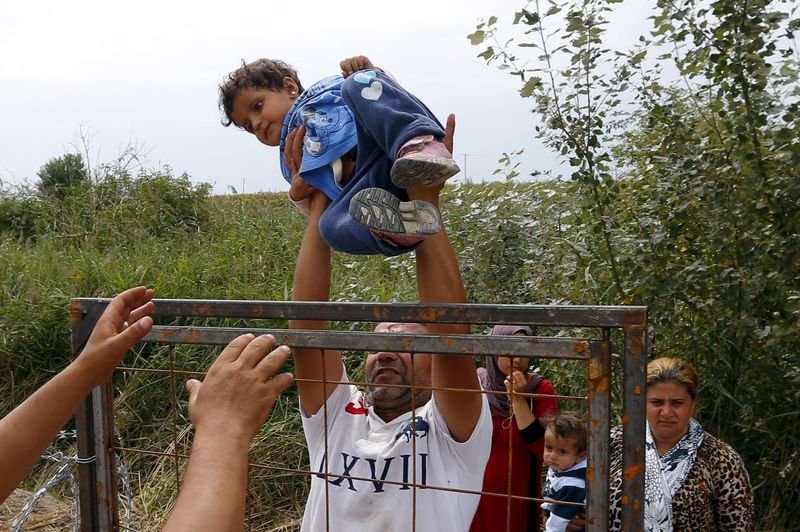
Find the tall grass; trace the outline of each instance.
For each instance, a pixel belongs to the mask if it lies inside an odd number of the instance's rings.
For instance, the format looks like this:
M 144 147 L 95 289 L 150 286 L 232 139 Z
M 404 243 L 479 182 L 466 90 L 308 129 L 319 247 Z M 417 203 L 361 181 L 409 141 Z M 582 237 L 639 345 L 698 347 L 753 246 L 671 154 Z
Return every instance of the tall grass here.
M 0 194 L 0 400 L 5 413 L 64 366 L 70 357 L 68 299 L 75 296 L 110 296 L 132 285 L 145 284 L 156 289 L 157 297 L 263 300 L 287 300 L 305 219 L 281 194 L 216 197 L 163 169 L 149 176 L 111 178 L 93 188 L 82 189 L 63 202 L 28 195 Z M 589 236 L 574 231 L 572 221 L 581 214 L 573 184 L 554 181 L 522 184 L 510 183 L 447 187 L 442 200 L 444 220 L 456 248 L 470 300 L 483 303 L 589 304 L 604 300 L 608 285 L 595 274 L 598 265 L 590 252 Z M 743 455 L 756 488 L 760 529 L 788 528 L 798 521 L 797 496 L 800 466 L 797 432 L 786 428 L 796 417 L 798 397 L 787 383 L 800 369 L 788 359 L 760 385 L 773 396 L 770 411 L 747 414 L 772 421 L 758 426 L 770 448 L 764 448 L 731 420 L 728 440 Z M 248 525 L 257 530 L 296 530 L 309 485 L 305 475 L 268 468 L 308 469 L 294 388 L 281 399 L 251 449 L 252 472 L 248 504 Z M 182 378 L 128 371 L 115 374 L 117 427 L 124 445 L 156 453 L 171 452 L 176 440 L 179 453 L 188 453 L 191 440 Z M 334 255 L 332 299 L 347 301 L 416 301 L 413 254 L 392 258 Z M 123 454 L 133 482 L 135 528 L 156 531 L 170 509 L 184 464 L 169 457 Z M 179 368 L 194 371 L 206 369 L 219 350 L 210 348 L 144 346 L 129 354 L 124 364 L 136 368 Z M 544 375 L 564 394 L 585 394 L 586 368 L 580 364 L 553 361 L 540 363 Z M 670 316 L 653 316 L 659 327 L 650 351 L 654 354 L 671 354 L 672 345 L 683 345 L 682 331 L 669 328 Z M 714 359 L 696 360 L 704 382 L 704 393 L 713 394 Z M 361 354 L 348 354 L 348 368 L 357 378 Z M 636 261 L 636 242 L 624 251 L 626 261 Z M 248 326 L 285 327 L 283 321 Z M 347 328 L 352 324 L 334 323 L 332 327 Z M 20 202 L 32 208 L 19 209 Z

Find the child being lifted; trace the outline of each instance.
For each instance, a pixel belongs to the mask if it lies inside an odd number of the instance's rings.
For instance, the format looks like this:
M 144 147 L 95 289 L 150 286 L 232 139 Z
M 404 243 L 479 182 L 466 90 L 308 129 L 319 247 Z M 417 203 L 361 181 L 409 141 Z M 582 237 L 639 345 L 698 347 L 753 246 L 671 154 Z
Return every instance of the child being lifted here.
M 223 125 L 234 125 L 254 135 L 263 144 L 280 147 L 280 163 L 283 176 L 291 185 L 289 196 L 303 211 L 312 187 L 323 192 L 332 201 L 320 221 L 321 236 L 333 249 L 353 254 L 381 254 L 393 256 L 415 249 L 424 238 L 437 233 L 441 227 L 440 213 L 433 204 L 414 198 L 413 188 L 420 186 L 435 187 L 456 174 L 459 168 L 441 141 L 445 134 L 444 128 L 427 107 L 363 55 L 341 60 L 342 75 L 326 77 L 304 90 L 295 70 L 280 60 L 261 59 L 244 65 L 231 73 L 220 87 L 220 106 L 224 114 Z M 302 161 L 292 161 L 292 145 L 302 141 Z M 452 115 L 448 120 L 448 128 L 455 127 Z

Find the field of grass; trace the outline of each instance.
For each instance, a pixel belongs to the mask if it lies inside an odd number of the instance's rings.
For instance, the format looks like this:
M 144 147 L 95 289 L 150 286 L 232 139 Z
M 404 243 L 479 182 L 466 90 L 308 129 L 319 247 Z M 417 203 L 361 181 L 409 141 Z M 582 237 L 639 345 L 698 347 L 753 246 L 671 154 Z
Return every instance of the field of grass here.
M 99 201 L 67 204 L 38 215 L 27 224 L 3 224 L 3 204 L 0 213 L 0 309 L 0 400 L 5 413 L 66 364 L 70 356 L 68 298 L 78 296 L 110 296 L 132 285 L 145 284 L 154 288 L 158 298 L 289 300 L 294 264 L 306 219 L 280 194 L 213 197 L 189 194 L 173 206 L 132 195 L 117 202 Z M 588 251 L 589 239 L 573 230 L 574 219 L 581 214 L 574 183 L 552 182 L 447 186 L 443 199 L 443 216 L 458 254 L 470 301 L 482 303 L 591 304 L 602 303 L 609 287 L 601 276 L 602 266 Z M 179 452 L 187 453 L 191 439 L 182 379 L 130 371 L 116 374 L 116 424 L 124 446 L 168 453 L 176 440 Z M 334 255 L 332 298 L 337 301 L 416 301 L 413 254 L 395 258 Z M 250 526 L 257 530 L 292 530 L 298 525 L 308 485 L 305 475 L 253 468 L 248 506 Z M 135 455 L 122 457 L 132 485 L 133 529 L 157 530 L 173 502 L 178 485 L 175 473 L 186 465 L 167 457 Z M 308 465 L 293 387 L 278 403 L 270 419 L 252 446 L 252 463 L 304 470 Z M 769 501 L 773 490 L 765 485 L 775 465 L 792 457 L 791 437 L 772 454 L 757 448 L 739 448 L 756 484 L 761 520 L 770 527 L 796 519 Z M 124 364 L 131 367 L 205 369 L 218 351 L 210 348 L 145 346 L 130 353 Z M 570 363 L 548 362 L 541 369 L 561 393 L 581 393 L 586 371 Z M 652 354 L 673 354 L 674 346 L 683 344 L 678 331 L 657 327 L 670 318 L 655 316 Z M 31 476 L 26 486 L 32 488 L 53 472 L 45 466 Z M 699 360 L 700 377 L 712 377 L 713 362 Z M 797 471 L 789 470 L 782 486 L 797 489 Z M 789 410 L 797 399 L 785 390 L 784 404 Z M 351 372 L 358 366 L 357 354 L 352 356 Z M 781 400 L 776 397 L 775 415 L 780 414 Z M 286 327 L 284 322 L 256 325 Z M 174 394 L 176 430 L 172 428 Z M 653 304 L 642 300 L 631 300 L 631 304 Z

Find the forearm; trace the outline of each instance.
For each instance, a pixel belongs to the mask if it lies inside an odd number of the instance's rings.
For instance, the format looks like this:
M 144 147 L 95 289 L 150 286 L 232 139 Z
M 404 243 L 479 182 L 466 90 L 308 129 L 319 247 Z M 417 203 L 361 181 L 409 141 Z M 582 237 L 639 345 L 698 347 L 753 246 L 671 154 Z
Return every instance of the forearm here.
M 527 398 L 523 396 L 515 395 L 512 404 L 513 414 L 516 421 L 517 425 L 520 430 L 524 429 L 531 425 L 536 419 L 535 415 L 531 410 L 528 404 Z
M 327 198 L 316 192 L 312 199 L 312 209 L 303 238 L 296 265 L 292 296 L 293 301 L 328 301 L 330 296 L 331 258 L 331 248 L 323 241 L 319 228 L 319 220 L 327 204 Z M 342 375 L 341 354 L 335 351 L 322 351 L 314 349 L 294 349 L 295 373 L 298 379 L 297 385 L 303 411 L 306 415 L 312 415 L 318 411 L 335 388 L 335 384 L 323 385 L 319 383 L 323 378 L 329 382 L 338 383 Z M 324 330 L 327 322 L 320 320 L 290 320 L 289 327 L 293 329 L 303 329 Z
M 312 212 L 309 217 L 297 260 L 293 282 L 292 301 L 328 301 L 330 296 L 331 256 L 330 248 L 323 240 L 319 230 L 319 224 L 320 212 Z M 303 329 L 320 329 L 325 327 L 325 321 L 307 320 L 290 320 L 289 324 L 290 328 Z
M 464 442 L 471 436 L 480 416 L 483 398 L 480 394 L 473 391 L 480 388 L 473 359 L 469 356 L 459 355 L 433 355 L 431 372 L 434 396 L 452 437 L 457 441 Z M 418 249 L 416 258 L 418 291 L 420 303 L 465 303 L 467 299 L 457 259 L 444 228 L 439 233 L 427 238 Z M 468 334 L 471 328 L 466 324 L 449 325 L 441 324 L 428 324 L 429 331 L 436 334 Z M 438 196 L 423 199 L 438 204 Z M 466 391 L 443 391 L 438 388 L 462 389 Z
M 40 458 L 42 454 L 55 437 L 58 431 L 74 413 L 81 402 L 91 390 L 93 383 L 82 370 L 78 360 L 54 377 L 0 421 L 0 497 L 0 501 L 4 500 L 16 487 Z
M 416 252 L 418 295 L 421 303 L 467 303 L 467 297 L 456 256 L 444 228 L 440 232 L 427 238 Z M 448 334 L 467 334 L 471 331 L 469 325 L 460 324 L 450 325 L 430 324 L 428 328 L 433 332 L 438 332 Z
M 248 455 L 249 439 L 244 436 L 239 437 L 222 431 L 197 432 L 194 441 L 182 487 L 177 502 L 163 530 L 168 532 L 206 530 L 223 531 L 242 531 L 244 524 L 245 502 L 248 477 Z

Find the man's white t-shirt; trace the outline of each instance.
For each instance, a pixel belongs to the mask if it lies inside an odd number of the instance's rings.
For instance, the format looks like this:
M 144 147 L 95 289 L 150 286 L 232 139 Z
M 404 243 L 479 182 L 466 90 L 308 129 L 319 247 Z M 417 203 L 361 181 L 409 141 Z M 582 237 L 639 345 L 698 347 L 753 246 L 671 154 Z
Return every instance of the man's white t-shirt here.
M 413 514 L 416 513 L 416 531 L 463 532 L 469 530 L 480 496 L 430 488 L 447 488 L 480 492 L 491 445 L 492 424 L 487 400 L 483 396 L 481 416 L 469 440 L 460 444 L 453 440 L 433 398 L 427 404 L 386 423 L 369 408 L 365 408 L 362 393 L 353 385 L 341 384 L 331 395 L 324 407 L 311 417 L 303 416 L 303 425 L 309 452 L 311 470 L 317 474 L 311 475 L 311 488 L 302 523 L 302 532 L 343 531 L 411 532 Z M 324 428 L 326 414 L 328 430 L 327 443 Z M 330 458 L 326 464 L 326 442 Z

